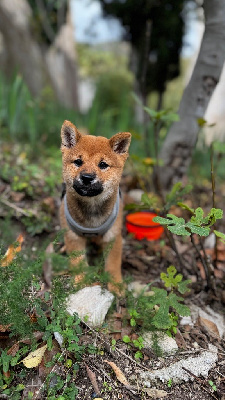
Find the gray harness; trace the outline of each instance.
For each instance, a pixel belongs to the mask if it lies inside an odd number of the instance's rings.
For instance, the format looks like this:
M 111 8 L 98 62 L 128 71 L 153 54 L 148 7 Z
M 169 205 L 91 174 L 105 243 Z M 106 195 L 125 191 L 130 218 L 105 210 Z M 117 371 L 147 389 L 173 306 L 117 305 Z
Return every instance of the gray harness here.
M 120 190 L 118 190 L 117 199 L 113 209 L 112 212 L 108 218 L 103 224 L 98 227 L 94 228 L 84 227 L 78 224 L 71 216 L 68 209 L 66 194 L 65 193 L 64 200 L 64 206 L 65 216 L 68 224 L 71 230 L 78 235 L 87 237 L 100 236 L 104 235 L 112 226 L 114 223 L 118 215 L 120 203 Z

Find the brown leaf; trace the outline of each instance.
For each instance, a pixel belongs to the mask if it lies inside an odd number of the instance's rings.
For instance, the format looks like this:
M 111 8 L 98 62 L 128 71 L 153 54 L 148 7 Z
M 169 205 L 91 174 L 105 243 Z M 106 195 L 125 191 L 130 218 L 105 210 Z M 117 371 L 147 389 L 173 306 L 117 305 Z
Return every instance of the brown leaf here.
M 220 336 L 219 331 L 216 324 L 213 322 L 207 319 L 203 318 L 199 316 L 198 319 L 198 321 L 199 325 L 207 330 L 209 334 L 211 334 L 215 335 L 219 338 Z
M 8 348 L 7 354 L 12 356 L 13 358 L 19 350 L 19 342 L 16 342 L 12 347 L 11 346 L 9 350 Z
M 44 332 L 37 331 L 33 333 L 34 338 L 38 341 L 41 339 L 42 339 L 42 338 L 44 334 Z M 20 341 L 20 342 L 26 344 L 30 344 L 32 343 L 32 339 L 30 338 L 25 338 L 21 340 Z
M 45 197 L 47 198 L 43 199 L 42 204 L 42 209 L 49 212 L 53 215 L 56 213 L 56 208 L 57 210 L 55 203 L 55 201 L 53 197 Z
M 46 349 L 46 350 L 40 364 L 39 365 L 38 369 L 39 373 L 39 377 L 45 379 L 49 373 L 50 373 L 54 366 L 53 364 L 51 367 L 47 367 L 44 365 L 48 362 L 52 361 L 53 357 L 58 353 L 61 353 L 61 350 L 58 344 L 57 340 L 53 339 L 52 343 L 53 345 L 52 349 L 50 350 Z
M 168 394 L 167 392 L 163 390 L 159 390 L 154 388 L 143 388 L 142 391 L 144 391 L 149 396 L 154 399 L 162 398 L 167 396 Z
M 113 362 L 107 361 L 109 360 L 105 360 L 103 361 L 107 363 L 111 366 L 115 373 L 117 378 L 120 382 L 126 386 L 129 386 L 129 384 L 126 378 L 118 366 Z
M 9 331 L 10 324 L 6 325 L 0 325 L 0 332 L 9 332 L 10 330 Z
M 10 194 L 11 199 L 15 202 L 19 202 L 25 197 L 25 193 L 21 192 L 17 192 L 11 191 Z
M 128 335 L 126 336 L 130 336 L 130 335 L 132 331 L 132 327 L 130 326 L 125 326 L 127 327 L 122 327 L 121 331 L 121 335 L 123 339 L 123 336 Z
M 177 329 L 177 332 L 175 336 L 175 339 L 178 346 L 180 348 L 186 349 L 187 348 L 186 343 L 183 336 L 180 331 L 181 330 Z
M 0 265 L 3 267 L 5 267 L 9 265 L 13 260 L 15 258 L 16 254 L 17 253 L 21 251 L 21 246 L 24 240 L 24 238 L 22 234 L 21 234 L 17 237 L 16 242 L 16 244 L 11 244 L 7 250 L 6 254 L 4 256 L 1 261 Z
M 97 395 L 100 395 L 100 391 L 98 386 L 95 373 L 87 366 L 89 365 L 86 365 L 86 368 L 88 376 L 90 380 Z

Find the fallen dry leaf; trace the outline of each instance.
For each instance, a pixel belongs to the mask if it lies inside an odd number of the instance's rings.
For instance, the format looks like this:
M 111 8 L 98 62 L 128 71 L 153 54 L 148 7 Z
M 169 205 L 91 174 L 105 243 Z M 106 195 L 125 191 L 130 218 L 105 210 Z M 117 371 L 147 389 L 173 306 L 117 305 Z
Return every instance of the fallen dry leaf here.
M 210 333 L 217 336 L 219 338 L 220 336 L 219 331 L 216 324 L 213 322 L 207 319 L 203 318 L 199 316 L 198 318 L 198 322 L 200 326 L 204 328 Z
M 142 391 L 144 391 L 149 396 L 154 399 L 166 397 L 169 394 L 166 391 L 162 390 L 160 390 L 152 388 L 143 388 Z
M 37 342 L 38 340 L 39 342 L 40 338 L 41 340 L 44 334 L 44 332 L 37 331 L 33 333 L 33 335 Z M 21 340 L 20 341 L 20 342 L 26 344 L 30 344 L 32 343 L 32 339 L 30 338 L 25 338 Z
M 53 215 L 56 213 L 56 208 L 57 210 L 55 203 L 55 201 L 53 197 L 47 197 L 44 199 L 43 200 L 41 205 L 43 210 L 45 210 L 49 212 Z
M 16 254 L 17 253 L 21 251 L 21 246 L 24 240 L 24 238 L 22 234 L 21 234 L 17 237 L 16 242 L 16 244 L 11 244 L 7 250 L 6 254 L 4 256 L 1 261 L 0 265 L 3 267 L 5 267 L 9 265 L 13 260 L 15 258 Z
M 11 199 L 15 202 L 19 202 L 25 197 L 25 193 L 21 192 L 17 192 L 11 191 L 10 194 Z
M 47 344 L 45 345 L 30 353 L 29 353 L 27 357 L 20 361 L 28 368 L 33 368 L 37 366 L 41 363 L 42 359 L 47 348 Z
M 88 376 L 90 380 L 97 395 L 100 395 L 100 391 L 98 386 L 96 376 L 94 372 L 87 366 L 89 365 L 86 365 L 86 368 Z
M 126 386 L 129 386 L 129 384 L 126 378 L 118 366 L 113 362 L 107 361 L 109 360 L 105 360 L 103 361 L 107 363 L 111 366 L 115 373 L 117 378 L 120 382 Z
M 186 343 L 183 336 L 180 331 L 181 330 L 177 329 L 177 332 L 175 336 L 175 340 L 179 348 L 187 349 L 185 348 L 187 348 Z
M 0 332 L 8 332 L 9 330 L 10 324 L 6 325 L 0 325 Z
M 13 346 L 8 349 L 7 354 L 7 355 L 11 355 L 13 358 L 19 350 L 19 342 L 16 342 Z
M 53 338 L 52 345 L 52 349 L 50 350 L 47 349 L 44 353 L 44 355 L 39 365 L 38 370 L 38 375 L 42 380 L 46 378 L 47 376 L 51 371 L 54 367 L 54 365 L 50 366 L 51 367 L 46 367 L 46 363 L 47 363 L 53 360 L 53 358 L 56 354 L 61 352 L 61 350 L 59 346 L 57 341 L 54 339 Z
M 8 379 L 10 378 L 10 371 L 5 372 L 4 370 L 3 372 L 3 376 Z

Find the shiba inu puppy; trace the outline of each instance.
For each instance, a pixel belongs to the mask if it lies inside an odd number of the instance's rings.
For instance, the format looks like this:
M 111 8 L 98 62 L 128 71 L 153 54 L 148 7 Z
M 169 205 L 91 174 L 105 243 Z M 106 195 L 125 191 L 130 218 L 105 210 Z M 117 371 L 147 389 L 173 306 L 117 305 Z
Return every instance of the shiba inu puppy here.
M 70 121 L 65 121 L 62 126 L 61 133 L 62 144 L 61 145 L 63 168 L 63 178 L 65 185 L 65 194 L 60 209 L 60 221 L 62 229 L 66 229 L 64 236 L 67 254 L 76 251 L 85 251 L 88 239 L 100 246 L 104 249 L 109 242 L 113 243 L 106 260 L 105 265 L 105 270 L 109 272 L 112 278 L 113 282 L 118 283 L 122 282 L 121 267 L 122 241 L 121 231 L 122 225 L 122 203 L 119 189 L 119 185 L 125 162 L 128 156 L 128 151 L 131 139 L 131 134 L 127 132 L 118 133 L 109 139 L 100 136 L 82 135 L 75 126 Z M 84 256 L 72 258 L 71 262 L 74 268 L 78 265 Z M 80 279 L 79 275 L 74 278 L 77 283 Z

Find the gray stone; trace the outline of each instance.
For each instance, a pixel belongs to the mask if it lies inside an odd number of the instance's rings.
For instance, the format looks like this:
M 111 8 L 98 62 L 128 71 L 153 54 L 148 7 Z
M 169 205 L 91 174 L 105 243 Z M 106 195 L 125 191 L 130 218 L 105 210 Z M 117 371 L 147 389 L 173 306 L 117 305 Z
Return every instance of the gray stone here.
M 67 306 L 67 311 L 71 316 L 76 312 L 82 320 L 87 316 L 87 322 L 92 326 L 100 326 L 104 321 L 106 315 L 113 301 L 114 297 L 112 293 L 107 290 L 103 290 L 100 286 L 94 286 L 90 287 L 86 287 L 74 294 L 72 294 L 68 297 Z
M 155 371 L 149 372 L 141 372 L 140 377 L 144 380 L 143 384 L 148 387 L 149 387 L 158 379 L 164 382 L 168 382 L 171 378 L 174 383 L 179 383 L 183 381 L 187 382 L 187 381 L 195 379 L 191 375 L 182 368 L 185 368 L 196 376 L 200 376 L 207 377 L 210 369 L 213 368 L 218 359 L 217 348 L 209 343 L 209 350 L 203 351 L 199 356 L 195 357 L 189 357 L 174 363 L 168 367 L 160 369 Z
M 140 189 L 133 189 L 129 191 L 128 194 L 132 199 L 135 203 L 139 203 L 141 202 L 141 198 L 144 193 L 144 191 Z
M 213 322 L 217 327 L 221 338 L 224 336 L 225 330 L 225 323 L 224 316 L 214 311 L 211 307 L 207 306 L 203 308 L 201 308 L 197 306 L 192 304 L 190 307 L 191 312 L 191 316 L 194 323 L 195 323 L 198 317 L 199 316 Z
M 178 349 L 178 347 L 176 341 L 171 337 L 170 337 L 165 333 L 158 331 L 159 332 L 154 332 L 154 336 L 156 333 L 157 339 L 157 344 L 160 348 L 163 354 L 167 355 L 172 354 L 174 354 Z M 146 332 L 141 336 L 143 337 L 143 341 L 144 347 L 154 350 L 153 332 Z

